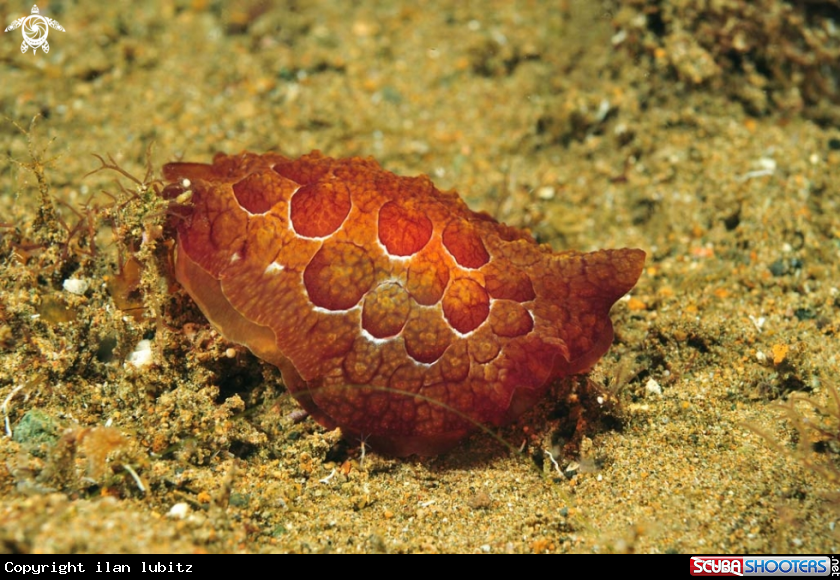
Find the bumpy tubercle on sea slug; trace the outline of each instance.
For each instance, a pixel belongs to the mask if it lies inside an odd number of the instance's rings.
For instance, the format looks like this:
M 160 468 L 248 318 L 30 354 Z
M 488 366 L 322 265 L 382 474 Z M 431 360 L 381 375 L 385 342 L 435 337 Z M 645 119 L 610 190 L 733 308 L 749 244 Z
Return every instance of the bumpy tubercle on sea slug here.
M 609 308 L 635 285 L 644 266 L 645 252 L 635 249 L 554 252 L 546 245 L 539 245 L 527 234 L 470 210 L 455 192 L 439 192 L 426 176 L 402 177 L 384 170 L 371 158 L 331 159 L 316 151 L 294 160 L 277 154 L 216 155 L 212 164 L 172 163 L 164 166 L 165 197 L 189 202 L 174 205 L 172 224 L 177 231 L 175 277 L 226 339 L 247 346 L 255 355 L 279 367 L 289 391 L 318 422 L 329 428 L 339 427 L 347 440 L 365 440 L 377 451 L 398 456 L 445 452 L 481 425 L 504 425 L 534 405 L 557 378 L 588 371 L 610 346 L 614 337 Z

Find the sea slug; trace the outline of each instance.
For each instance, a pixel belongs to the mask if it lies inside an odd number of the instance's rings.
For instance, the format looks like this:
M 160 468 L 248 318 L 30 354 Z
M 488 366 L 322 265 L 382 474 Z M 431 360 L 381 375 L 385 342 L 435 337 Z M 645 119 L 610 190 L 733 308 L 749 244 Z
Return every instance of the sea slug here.
M 556 378 L 588 371 L 613 342 L 609 308 L 635 285 L 644 265 L 645 253 L 637 249 L 556 252 L 535 242 L 530 235 L 470 210 L 455 192 L 440 192 L 426 176 L 402 177 L 384 170 L 371 158 L 332 159 L 317 151 L 294 160 L 277 154 L 216 155 L 212 164 L 171 163 L 164 166 L 165 196 L 174 200 L 172 225 L 177 232 L 175 276 L 211 322 L 228 340 L 247 346 L 255 355 L 279 367 L 289 391 L 316 420 L 329 428 L 340 427 L 346 439 L 364 439 L 377 451 L 396 455 L 435 454 L 448 450 L 480 424 L 502 426 L 535 404 Z

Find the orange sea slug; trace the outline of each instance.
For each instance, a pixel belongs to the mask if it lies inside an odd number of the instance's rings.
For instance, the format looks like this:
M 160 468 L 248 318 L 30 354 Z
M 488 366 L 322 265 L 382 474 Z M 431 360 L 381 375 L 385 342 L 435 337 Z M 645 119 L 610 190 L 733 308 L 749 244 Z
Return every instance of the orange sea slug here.
M 177 230 L 176 277 L 214 326 L 230 341 L 245 345 L 259 357 L 279 367 L 289 391 L 315 419 L 329 428 L 340 427 L 346 438 L 365 438 L 375 450 L 398 455 L 435 454 L 449 449 L 479 424 L 500 425 L 513 420 L 536 402 L 556 378 L 587 371 L 608 349 L 614 336 L 608 310 L 636 284 L 646 255 L 639 249 L 554 252 L 522 232 L 468 209 L 455 192 L 439 192 L 427 177 L 401 177 L 384 170 L 371 158 L 332 159 L 315 152 L 295 160 L 276 154 L 216 155 L 212 164 L 174 163 L 164 166 L 165 196 L 191 199 L 173 209 L 173 224 Z

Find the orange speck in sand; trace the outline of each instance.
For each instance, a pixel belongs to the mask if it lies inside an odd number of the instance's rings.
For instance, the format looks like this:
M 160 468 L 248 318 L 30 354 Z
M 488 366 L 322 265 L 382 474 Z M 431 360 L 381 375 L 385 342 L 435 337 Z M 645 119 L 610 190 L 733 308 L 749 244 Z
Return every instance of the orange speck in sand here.
M 776 344 L 772 346 L 773 361 L 774 365 L 778 365 L 782 363 L 786 359 L 789 352 L 789 346 L 785 344 Z

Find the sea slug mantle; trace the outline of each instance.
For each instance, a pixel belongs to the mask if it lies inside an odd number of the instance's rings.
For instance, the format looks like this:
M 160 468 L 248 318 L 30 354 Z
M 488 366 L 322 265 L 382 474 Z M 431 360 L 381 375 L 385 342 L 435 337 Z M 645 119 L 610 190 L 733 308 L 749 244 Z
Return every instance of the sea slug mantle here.
M 609 308 L 637 283 L 646 257 L 641 249 L 554 252 L 527 234 L 470 210 L 455 192 L 439 192 L 427 177 L 401 177 L 384 170 L 371 158 L 332 159 L 315 151 L 295 160 L 276 154 L 216 155 L 212 164 L 172 163 L 164 166 L 165 196 L 189 202 L 174 205 L 172 223 L 177 232 L 175 276 L 211 322 L 229 340 L 246 346 L 257 356 L 279 367 L 289 391 L 316 420 L 329 428 L 340 427 L 346 438 L 365 438 L 375 450 L 396 455 L 435 454 L 447 450 L 481 424 L 500 425 L 515 419 L 543 396 L 554 379 L 587 371 L 608 349 L 614 337 Z

